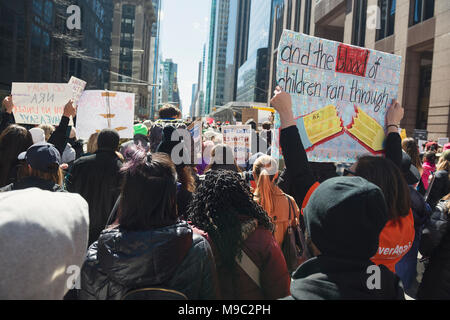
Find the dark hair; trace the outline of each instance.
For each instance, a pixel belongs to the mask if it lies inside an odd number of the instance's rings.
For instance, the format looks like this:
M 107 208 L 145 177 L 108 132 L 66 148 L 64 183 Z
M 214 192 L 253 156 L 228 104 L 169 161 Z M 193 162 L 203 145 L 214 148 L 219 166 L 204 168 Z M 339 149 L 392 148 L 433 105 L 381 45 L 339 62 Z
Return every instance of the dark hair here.
M 176 118 L 181 116 L 181 112 L 180 109 L 175 106 L 170 104 L 167 104 L 165 105 L 159 109 L 159 118 L 162 119 Z
M 103 129 L 99 134 L 97 140 L 97 144 L 98 150 L 101 149 L 105 149 L 115 151 L 119 148 L 120 137 L 116 130 L 112 129 Z
M 273 230 L 273 225 L 269 217 L 262 207 L 255 201 L 249 187 L 238 173 L 225 170 L 218 170 L 206 173 L 204 180 L 195 193 L 187 211 L 190 220 L 197 227 L 208 233 L 217 249 L 219 254 L 221 263 L 230 270 L 234 270 L 235 260 L 235 256 L 240 257 L 240 252 L 243 242 L 241 227 L 241 220 L 244 215 L 249 220 L 256 219 L 259 225 L 271 231 Z
M 423 157 L 424 161 L 425 163 L 425 161 L 431 163 L 435 163 L 436 161 L 436 152 L 432 151 L 428 151 L 426 152 L 425 152 Z
M 262 125 L 262 128 L 265 130 L 271 130 L 271 123 L 269 121 L 265 121 Z
M 63 172 L 59 165 L 55 163 L 48 165 L 48 172 L 46 172 L 36 169 L 30 167 L 30 170 L 24 160 L 18 171 L 17 178 L 18 182 L 19 181 L 24 178 L 29 177 L 36 177 L 40 179 L 50 181 L 63 187 L 64 176 Z
M 0 136 L 0 187 L 4 186 L 9 182 L 8 180 L 10 177 L 11 171 L 15 166 L 19 164 L 17 158 L 20 153 L 26 151 L 33 143 L 32 137 L 30 132 L 25 128 L 21 126 L 13 124 L 9 126 L 4 130 Z
M 382 157 L 372 156 L 363 156 L 358 159 L 355 171 L 355 175 L 362 177 L 378 186 L 382 191 L 385 198 L 388 209 L 388 214 L 389 220 L 395 219 L 406 216 L 408 215 L 411 207 L 410 191 L 401 171 L 391 160 Z
M 418 146 L 414 138 L 405 138 L 404 140 L 403 138 L 401 145 L 402 145 L 402 149 L 410 156 L 412 164 L 418 169 L 421 170 L 422 168 L 422 162 L 421 160 Z
M 121 190 L 121 201 L 119 206 L 118 221 L 121 227 L 127 230 L 134 231 L 142 231 L 175 224 L 178 219 L 176 203 L 176 193 L 177 189 L 176 180 L 177 177 L 174 164 L 166 154 L 158 153 L 151 154 L 146 152 L 142 148 L 136 147 L 129 161 L 125 163 L 121 170 L 123 174 L 123 182 Z
M 227 145 L 223 144 L 215 145 L 211 151 L 210 163 L 204 171 L 215 170 L 228 170 L 236 172 L 241 172 L 235 160 L 233 151 L 231 147 Z

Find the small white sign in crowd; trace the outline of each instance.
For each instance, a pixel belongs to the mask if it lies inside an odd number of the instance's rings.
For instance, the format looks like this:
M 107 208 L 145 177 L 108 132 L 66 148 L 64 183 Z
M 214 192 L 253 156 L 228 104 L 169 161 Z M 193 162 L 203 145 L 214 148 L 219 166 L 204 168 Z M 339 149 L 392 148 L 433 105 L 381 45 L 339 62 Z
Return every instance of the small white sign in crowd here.
M 12 83 L 12 95 L 14 106 L 13 112 L 17 123 L 38 125 L 42 124 L 59 125 L 65 106 L 71 99 L 77 108 L 76 126 L 77 132 L 77 137 L 81 139 L 88 139 L 90 135 L 103 129 L 108 128 L 114 129 L 118 131 L 121 138 L 133 138 L 133 127 L 135 103 L 135 95 L 131 93 L 96 90 L 84 90 L 86 86 L 86 82 L 73 76 L 68 83 Z M 73 125 L 72 118 L 70 124 Z

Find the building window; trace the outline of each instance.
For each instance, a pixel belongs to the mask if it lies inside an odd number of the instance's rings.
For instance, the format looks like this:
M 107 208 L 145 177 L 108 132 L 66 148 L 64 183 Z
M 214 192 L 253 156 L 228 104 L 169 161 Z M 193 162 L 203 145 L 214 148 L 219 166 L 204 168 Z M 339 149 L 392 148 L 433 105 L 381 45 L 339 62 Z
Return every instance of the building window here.
M 292 29 L 296 32 L 299 32 L 300 30 L 300 22 L 301 4 L 301 0 L 296 0 L 295 15 L 294 28 Z
M 435 0 L 410 0 L 410 7 L 409 26 L 411 26 L 422 22 L 433 17 L 434 16 L 434 12 Z
M 378 0 L 378 6 L 381 12 L 380 27 L 377 31 L 377 35 L 376 40 L 380 40 L 392 35 L 394 33 L 395 19 L 396 4 L 396 0 Z
M 306 0 L 305 3 L 305 11 L 304 22 L 303 33 L 309 35 L 310 33 L 311 16 L 311 12 L 312 4 L 311 5 L 312 0 Z
M 364 47 L 365 45 L 366 20 L 367 12 L 367 0 L 360 0 L 358 1 L 354 1 L 355 6 L 354 8 L 353 23 L 353 27 L 352 44 L 357 46 Z

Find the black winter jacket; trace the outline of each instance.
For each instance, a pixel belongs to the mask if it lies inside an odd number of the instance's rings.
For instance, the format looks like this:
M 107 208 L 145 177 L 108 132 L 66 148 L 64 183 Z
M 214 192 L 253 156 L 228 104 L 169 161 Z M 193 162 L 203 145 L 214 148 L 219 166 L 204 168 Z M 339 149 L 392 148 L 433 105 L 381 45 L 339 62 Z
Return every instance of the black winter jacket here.
M 140 232 L 129 232 L 122 229 L 118 226 L 103 231 L 98 241 L 89 248 L 86 260 L 83 265 L 81 273 L 81 286 L 80 299 L 86 299 L 117 300 L 123 298 L 125 294 L 131 290 L 149 287 L 158 287 L 180 291 L 192 300 L 203 299 L 217 299 L 217 280 L 216 269 L 210 246 L 207 240 L 200 235 L 194 234 L 190 226 L 184 221 L 171 226 Z
M 325 256 L 317 256 L 305 262 L 293 273 L 291 283 L 291 296 L 287 299 L 306 300 L 344 300 L 348 299 L 365 300 L 379 299 L 384 300 L 404 300 L 404 292 L 399 278 L 383 265 L 379 265 L 380 274 L 379 288 L 369 288 L 367 284 L 377 284 L 370 277 L 374 276 L 375 272 L 369 269 L 368 271 L 369 266 L 376 266 L 369 260 L 365 261 L 361 261 Z
M 448 172 L 444 170 L 440 170 L 435 173 L 434 181 L 429 194 L 427 201 L 432 208 L 434 208 L 438 203 L 440 199 L 449 193 L 450 193 L 450 185 L 449 174 Z
M 89 206 L 90 225 L 89 228 L 89 245 L 98 239 L 99 235 L 106 225 L 107 220 L 116 201 L 120 193 L 121 179 L 120 170 L 122 163 L 113 150 L 98 150 L 95 154 L 88 156 L 82 157 L 74 162 L 66 177 L 66 188 L 69 192 L 78 193 L 88 202 Z
M 448 209 L 449 200 L 439 203 L 432 215 L 430 222 L 427 226 L 422 236 L 421 253 L 430 256 L 429 261 L 424 273 L 417 295 L 418 299 L 450 299 L 450 229 L 448 223 L 449 207 Z
M 0 192 L 5 192 L 9 191 L 20 190 L 30 188 L 37 188 L 48 191 L 57 192 L 63 192 L 65 191 L 60 185 L 56 184 L 51 181 L 45 180 L 35 177 L 26 177 L 17 182 L 8 185 L 2 188 L 0 188 Z

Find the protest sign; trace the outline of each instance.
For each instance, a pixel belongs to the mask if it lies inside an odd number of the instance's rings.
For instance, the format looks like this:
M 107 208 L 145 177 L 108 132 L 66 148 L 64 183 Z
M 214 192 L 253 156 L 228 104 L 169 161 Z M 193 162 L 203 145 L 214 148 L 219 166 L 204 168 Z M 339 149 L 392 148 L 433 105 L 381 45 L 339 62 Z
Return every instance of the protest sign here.
M 251 148 L 251 125 L 226 125 L 222 127 L 223 143 L 229 146 L 233 149 L 235 160 L 238 165 L 245 165 L 248 159 Z
M 50 83 L 12 83 L 12 88 L 11 92 L 14 105 L 13 112 L 17 123 L 22 124 L 31 124 L 38 125 L 42 124 L 59 125 L 62 116 L 64 111 L 64 106 L 72 99 L 73 95 L 72 87 L 68 84 Z
M 302 141 L 307 152 L 309 161 L 322 162 L 354 162 L 360 154 L 379 154 L 383 152 L 385 117 L 386 112 L 393 100 L 397 98 L 397 94 L 400 75 L 401 57 L 394 55 L 284 30 L 279 44 L 276 80 L 278 85 L 292 97 L 293 111 Z M 276 130 L 280 127 L 278 114 L 275 121 Z M 274 152 L 279 153 L 278 147 Z
M 119 134 L 121 138 L 133 138 L 134 131 L 133 131 L 135 96 L 133 93 L 93 90 L 87 90 L 83 92 L 78 103 L 76 128 L 77 130 L 77 137 L 81 139 L 88 139 L 90 135 L 103 129 L 108 128 L 115 129 Z
M 425 151 L 425 146 L 427 142 L 427 140 L 418 140 L 417 144 L 418 142 L 419 151 L 420 153 L 424 153 Z
M 73 99 L 74 105 L 77 105 L 80 98 L 85 88 L 87 83 L 86 82 L 82 80 L 72 76 L 69 81 L 69 83 L 72 87 L 73 91 Z
M 413 136 L 414 139 L 417 140 L 428 140 L 428 132 L 427 130 L 419 129 L 414 129 Z
M 194 162 L 195 164 L 199 164 L 201 163 L 202 155 L 202 142 L 203 122 L 200 120 L 198 120 L 194 122 L 188 127 L 188 129 L 193 139 L 193 143 L 194 145 L 192 149 L 194 153 Z

